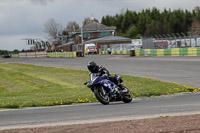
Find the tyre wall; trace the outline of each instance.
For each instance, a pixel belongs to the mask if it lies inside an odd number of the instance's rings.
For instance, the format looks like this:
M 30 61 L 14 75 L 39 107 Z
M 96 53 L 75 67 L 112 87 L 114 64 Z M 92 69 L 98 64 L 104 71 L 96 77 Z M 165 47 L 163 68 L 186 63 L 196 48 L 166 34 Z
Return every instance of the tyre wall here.
M 130 51 L 111 51 L 112 55 L 130 55 Z M 110 52 L 108 51 L 101 51 L 101 54 L 104 55 L 110 54 Z
M 175 48 L 173 49 L 147 49 L 139 50 L 135 50 L 135 56 L 200 56 L 200 48 Z
M 47 53 L 47 57 L 54 58 L 73 58 L 77 57 L 76 54 L 76 52 L 55 52 L 51 53 Z

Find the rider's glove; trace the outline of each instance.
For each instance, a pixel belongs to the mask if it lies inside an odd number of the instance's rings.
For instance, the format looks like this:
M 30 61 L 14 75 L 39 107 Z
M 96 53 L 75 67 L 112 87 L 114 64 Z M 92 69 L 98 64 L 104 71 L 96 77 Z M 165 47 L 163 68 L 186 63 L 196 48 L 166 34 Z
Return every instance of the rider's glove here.
M 106 78 L 108 75 L 109 74 L 104 74 L 103 73 L 102 78 Z
M 91 88 L 91 85 L 89 84 L 86 86 L 89 88 Z

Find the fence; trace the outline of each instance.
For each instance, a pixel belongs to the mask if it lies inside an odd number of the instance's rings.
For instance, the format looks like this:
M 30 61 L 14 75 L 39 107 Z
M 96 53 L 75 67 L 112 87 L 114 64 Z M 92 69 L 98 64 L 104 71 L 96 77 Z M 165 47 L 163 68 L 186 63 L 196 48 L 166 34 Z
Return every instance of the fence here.
M 139 50 L 135 50 L 135 56 L 200 56 L 200 48 L 174 48 L 172 49 L 147 49 Z
M 19 56 L 20 58 L 25 57 L 27 58 L 32 57 L 47 57 L 47 53 L 45 52 L 21 52 L 23 53 L 19 53 Z
M 130 50 L 133 50 L 140 49 L 142 44 L 138 45 L 134 44 L 110 44 L 110 48 L 106 49 L 105 49 L 102 51 L 101 52 L 102 55 L 109 54 L 110 52 L 114 55 L 129 55 L 130 54 Z
M 187 35 L 183 33 L 173 33 L 171 34 L 156 35 L 152 36 L 142 37 L 142 44 L 144 49 L 159 49 L 176 48 L 181 48 L 196 47 L 200 47 L 200 36 L 198 35 L 191 34 L 187 34 Z

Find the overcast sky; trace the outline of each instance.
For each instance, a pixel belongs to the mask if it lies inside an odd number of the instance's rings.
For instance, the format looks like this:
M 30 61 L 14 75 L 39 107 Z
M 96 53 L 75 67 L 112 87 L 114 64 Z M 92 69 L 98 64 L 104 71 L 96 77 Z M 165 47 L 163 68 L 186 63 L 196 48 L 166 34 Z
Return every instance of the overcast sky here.
M 102 16 L 111 15 L 115 15 L 116 13 L 120 13 L 122 9 L 126 10 L 127 9 L 136 11 L 140 11 L 143 9 L 155 7 L 159 8 L 160 10 L 172 8 L 170 9 L 180 9 L 178 8 L 192 10 L 195 6 L 200 6 L 200 0 L 0 0 L 0 49 L 9 50 L 20 49 L 18 50 L 26 49 L 30 48 L 22 38 L 39 38 L 46 41 L 47 34 L 43 32 L 44 25 L 48 20 L 52 18 L 58 23 L 62 24 L 63 28 L 65 28 L 68 22 L 72 21 L 76 21 L 81 27 L 83 19 L 87 17 L 93 16 L 101 22 Z

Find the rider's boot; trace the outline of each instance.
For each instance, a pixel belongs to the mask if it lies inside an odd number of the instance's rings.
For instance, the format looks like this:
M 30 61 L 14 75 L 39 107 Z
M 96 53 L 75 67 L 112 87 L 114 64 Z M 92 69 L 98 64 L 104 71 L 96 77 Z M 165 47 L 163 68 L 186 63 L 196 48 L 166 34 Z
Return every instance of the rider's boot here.
M 114 88 L 114 93 L 119 94 L 120 92 L 119 93 L 119 88 L 120 87 L 116 86 Z
M 122 93 L 125 93 L 129 91 L 126 89 L 124 89 L 124 88 L 121 83 L 119 86 L 121 90 Z

